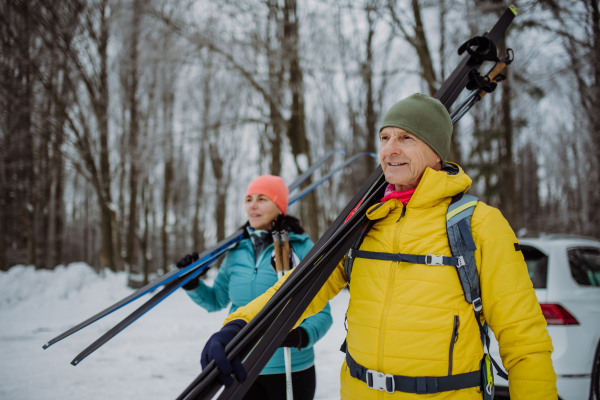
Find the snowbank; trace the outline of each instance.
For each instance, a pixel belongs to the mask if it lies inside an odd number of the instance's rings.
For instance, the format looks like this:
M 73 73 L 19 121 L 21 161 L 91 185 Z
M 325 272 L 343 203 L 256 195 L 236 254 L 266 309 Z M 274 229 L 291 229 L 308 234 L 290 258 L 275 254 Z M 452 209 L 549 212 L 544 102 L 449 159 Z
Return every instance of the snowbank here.
M 61 265 L 54 270 L 37 270 L 32 266 L 16 266 L 5 272 L 0 272 L 0 309 L 13 307 L 20 303 L 27 302 L 33 302 L 38 305 L 51 304 L 62 301 L 75 302 L 85 302 L 100 297 L 104 298 L 108 297 L 112 298 L 125 296 L 131 291 L 126 287 L 127 279 L 126 273 L 114 273 L 109 270 L 100 276 L 89 265 L 80 262 L 71 264 L 67 267 Z
M 99 399 L 173 399 L 200 373 L 199 358 L 203 346 L 210 335 L 220 327 L 227 314 L 227 310 L 210 314 L 193 303 L 181 289 L 175 293 L 106 344 L 74 368 L 69 362 L 81 351 L 136 308 L 149 299 L 150 294 L 43 351 L 41 346 L 50 339 L 131 293 L 132 289 L 126 288 L 127 274 L 107 272 L 100 276 L 85 263 L 73 263 L 66 267 L 58 267 L 54 271 L 36 270 L 30 266 L 18 266 L 0 274 L 0 386 L 0 399 Z M 338 350 L 345 335 L 343 322 L 349 296 L 345 291 L 331 303 L 334 326 L 316 346 L 317 399 L 339 399 L 339 370 L 344 357 Z

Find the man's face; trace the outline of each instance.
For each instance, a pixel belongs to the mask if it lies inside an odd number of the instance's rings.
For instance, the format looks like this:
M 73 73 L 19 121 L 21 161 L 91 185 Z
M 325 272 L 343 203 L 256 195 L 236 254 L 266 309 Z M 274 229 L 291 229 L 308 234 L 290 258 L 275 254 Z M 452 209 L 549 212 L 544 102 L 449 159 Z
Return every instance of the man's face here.
M 437 170 L 441 169 L 441 161 L 438 155 L 424 142 L 407 131 L 399 128 L 391 127 L 386 127 L 379 133 L 380 141 L 380 161 L 387 182 L 395 185 L 396 190 L 408 190 L 417 187 L 424 172 L 427 167 Z

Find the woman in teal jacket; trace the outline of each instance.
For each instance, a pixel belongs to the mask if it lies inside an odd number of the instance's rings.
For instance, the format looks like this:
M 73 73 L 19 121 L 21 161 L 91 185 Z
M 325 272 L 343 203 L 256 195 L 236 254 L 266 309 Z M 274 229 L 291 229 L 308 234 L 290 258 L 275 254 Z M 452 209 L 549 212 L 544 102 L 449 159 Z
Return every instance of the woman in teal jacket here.
M 248 221 L 245 226 L 249 238 L 244 239 L 234 248 L 228 251 L 212 287 L 199 280 L 192 281 L 184 286 L 190 298 L 196 303 L 210 312 L 218 311 L 226 307 L 231 302 L 230 313 L 247 304 L 273 286 L 277 280 L 277 275 L 274 267 L 273 244 L 271 229 L 274 220 L 289 231 L 290 253 L 290 265 L 296 266 L 312 247 L 313 243 L 304 232 L 296 218 L 286 215 L 288 199 L 288 190 L 281 178 L 269 175 L 263 175 L 252 182 L 248 188 L 245 202 Z M 320 313 L 307 319 L 289 334 L 281 347 L 292 347 L 292 383 L 295 400 L 313 399 L 316 385 L 313 345 L 326 334 L 332 323 L 329 304 Z M 283 348 L 279 348 L 263 370 L 243 400 L 257 399 L 276 400 L 285 399 L 285 369 Z M 189 265 L 197 255 L 187 256 L 178 263 L 178 267 Z

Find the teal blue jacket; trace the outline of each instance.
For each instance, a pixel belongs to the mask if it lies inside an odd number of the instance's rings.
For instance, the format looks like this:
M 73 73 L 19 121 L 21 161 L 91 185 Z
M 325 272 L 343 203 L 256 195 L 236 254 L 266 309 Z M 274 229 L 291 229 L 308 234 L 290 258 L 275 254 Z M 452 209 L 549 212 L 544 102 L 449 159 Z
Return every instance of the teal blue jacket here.
M 236 248 L 228 251 L 212 287 L 208 286 L 201 280 L 200 285 L 196 290 L 186 291 L 193 301 L 210 312 L 222 310 L 231 302 L 230 313 L 247 304 L 276 284 L 277 276 L 271 265 L 271 257 L 273 250 L 273 244 L 269 245 L 259 256 L 255 263 L 254 249 L 250 239 L 243 239 Z M 309 339 L 308 347 L 300 349 L 291 349 L 292 359 L 292 371 L 300 371 L 311 367 L 314 363 L 314 356 L 313 345 L 324 336 L 332 324 L 329 304 L 322 311 L 304 321 L 300 326 L 307 332 Z M 308 236 L 290 233 L 290 243 L 299 259 L 303 259 L 313 245 Z M 285 373 L 283 349 L 279 348 L 260 374 Z

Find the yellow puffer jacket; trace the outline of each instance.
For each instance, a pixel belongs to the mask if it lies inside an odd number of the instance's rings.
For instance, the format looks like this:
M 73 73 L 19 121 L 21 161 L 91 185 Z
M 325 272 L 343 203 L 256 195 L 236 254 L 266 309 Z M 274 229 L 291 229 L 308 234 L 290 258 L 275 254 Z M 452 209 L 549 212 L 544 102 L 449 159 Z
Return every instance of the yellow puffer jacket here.
M 466 302 L 456 269 L 452 266 L 434 266 L 356 258 L 354 262 L 351 280 L 347 343 L 349 352 L 359 365 L 388 374 L 410 376 L 443 376 L 478 371 L 483 349 L 472 305 Z M 509 225 L 498 210 L 479 201 L 474 211 L 471 226 L 477 249 L 475 253 L 482 291 L 483 315 L 498 340 L 503 364 L 509 373 L 510 395 L 513 400 L 557 399 L 556 378 L 551 362 L 552 344 L 521 252 L 515 250 L 516 237 Z M 456 175 L 427 169 L 402 218 L 403 204 L 394 198 L 367 211 L 368 218 L 378 220 L 362 243 L 360 250 L 391 253 L 451 255 L 446 232 L 446 214 L 452 196 L 467 191 L 472 181 L 462 170 Z M 351 377 L 345 363 L 341 371 L 341 399 L 482 399 L 479 387 L 433 394 L 387 393 L 368 388 L 364 382 Z M 342 261 L 303 315 L 302 319 L 315 314 L 347 284 Z M 236 319 L 250 320 L 264 305 L 281 284 L 282 280 L 254 301 L 229 316 L 226 322 Z M 452 347 L 450 338 L 458 324 L 458 338 Z

